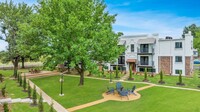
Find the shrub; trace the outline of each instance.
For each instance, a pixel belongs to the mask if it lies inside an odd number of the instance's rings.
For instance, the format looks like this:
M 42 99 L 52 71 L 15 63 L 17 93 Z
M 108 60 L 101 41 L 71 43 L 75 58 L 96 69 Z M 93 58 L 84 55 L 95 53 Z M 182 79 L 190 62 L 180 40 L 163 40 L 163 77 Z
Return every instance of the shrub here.
M 23 79 L 22 81 L 22 76 L 20 74 L 19 78 L 20 76 L 19 85 L 20 86 L 22 87 Z
M 39 99 L 38 106 L 39 112 L 44 112 L 43 100 L 42 95 L 40 92 L 40 98 Z
M 114 78 L 119 78 L 118 74 L 119 76 L 118 64 L 116 67 L 116 77 Z
M 8 103 L 4 103 L 3 105 L 4 111 L 5 112 L 9 112 Z
M 179 78 L 178 76 L 179 82 L 176 84 L 179 85 L 184 86 L 185 85 L 182 80 L 182 73 L 183 72 L 179 71 Z
M 144 77 L 144 81 L 143 79 L 144 82 L 148 82 L 147 75 L 147 68 L 145 68 Z
M 5 97 L 6 97 L 6 84 L 3 88 L 2 86 L 1 93 L 2 91 L 2 96 Z
M 28 82 L 27 86 L 28 84 L 27 94 L 28 92 L 28 97 L 31 98 L 31 89 L 29 81 Z
M 163 81 L 163 74 L 162 69 L 159 74 L 160 75 L 160 79 L 159 83 L 162 84 L 166 83 Z
M 33 102 L 33 105 L 37 105 L 37 97 L 36 90 L 36 86 L 34 85 L 32 98 Z
M 24 75 L 23 84 L 23 88 L 25 92 L 26 90 L 27 85 L 26 80 L 26 75 Z
M 133 80 L 133 75 L 132 70 L 132 66 L 130 66 L 129 73 L 129 80 Z
M 53 103 L 53 101 L 50 106 L 50 108 L 49 112 L 54 112 Z
M 0 74 L 0 82 L 3 82 L 3 76 L 4 75 Z

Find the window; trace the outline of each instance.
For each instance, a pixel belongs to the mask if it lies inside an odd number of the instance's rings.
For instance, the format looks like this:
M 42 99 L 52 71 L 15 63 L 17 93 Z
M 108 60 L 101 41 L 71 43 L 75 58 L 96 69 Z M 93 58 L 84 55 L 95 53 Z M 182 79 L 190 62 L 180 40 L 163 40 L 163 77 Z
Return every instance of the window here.
M 134 44 L 131 44 L 131 52 L 134 52 Z
M 175 58 L 175 62 L 182 62 L 182 56 L 176 56 Z
M 125 56 L 120 56 L 118 59 L 118 64 L 125 64 Z
M 175 42 L 175 48 L 182 48 L 182 42 Z
M 176 68 L 175 73 L 176 74 L 182 73 L 182 70 L 177 70 Z
M 140 64 L 143 65 L 149 65 L 149 57 L 147 56 L 141 56 L 140 59 Z
M 143 53 L 148 53 L 149 51 L 149 45 L 147 44 L 141 44 L 140 47 L 140 52 Z

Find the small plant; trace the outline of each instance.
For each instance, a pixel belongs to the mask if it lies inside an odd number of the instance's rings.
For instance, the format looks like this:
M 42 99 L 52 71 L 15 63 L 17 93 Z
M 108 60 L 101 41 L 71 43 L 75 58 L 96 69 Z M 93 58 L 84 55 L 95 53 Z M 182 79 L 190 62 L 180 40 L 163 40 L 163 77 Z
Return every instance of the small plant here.
M 22 81 L 22 76 L 20 74 L 19 86 L 22 87 L 23 79 Z
M 102 76 L 105 77 L 104 69 L 104 65 L 103 64 L 102 71 Z
M 145 68 L 144 76 L 144 80 L 142 81 L 147 82 L 149 81 L 147 78 L 147 68 Z
M 36 106 L 37 104 L 37 97 L 36 90 L 36 86 L 34 85 L 32 98 L 33 102 L 33 105 Z
M 3 88 L 2 86 L 1 93 L 2 91 L 2 96 L 5 97 L 6 97 L 6 84 Z
M 179 80 L 179 83 L 178 81 L 177 85 L 184 86 L 185 85 L 182 80 L 182 73 L 183 72 L 179 71 L 179 78 L 178 76 Z
M 127 80 L 134 80 L 132 70 L 132 66 L 130 66 L 129 73 L 129 79 Z
M 28 95 L 28 98 L 31 98 L 31 89 L 29 81 L 28 82 L 27 86 L 28 85 L 27 91 Z
M 4 75 L 0 74 L 0 82 L 3 82 L 3 76 Z
M 44 112 L 44 108 L 43 103 L 42 93 L 40 93 L 40 98 L 39 99 L 38 106 L 39 112 Z
M 23 88 L 25 92 L 26 90 L 27 85 L 26 80 L 26 75 L 24 75 L 23 84 Z
M 9 112 L 8 103 L 4 103 L 3 106 L 4 112 Z
M 118 64 L 116 67 L 116 77 L 114 78 L 119 78 L 118 74 L 119 76 Z
M 161 84 L 165 84 L 165 81 L 163 81 L 163 74 L 162 69 L 159 74 L 160 75 L 160 79 L 159 83 Z
M 53 104 L 53 100 L 52 103 L 51 103 L 49 112 L 54 112 Z

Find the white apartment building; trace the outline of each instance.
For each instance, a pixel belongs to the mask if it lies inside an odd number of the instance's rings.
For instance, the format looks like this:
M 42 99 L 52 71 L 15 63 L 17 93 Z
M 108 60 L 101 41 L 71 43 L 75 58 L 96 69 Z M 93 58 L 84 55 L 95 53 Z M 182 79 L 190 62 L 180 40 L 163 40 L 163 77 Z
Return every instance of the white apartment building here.
M 172 37 L 167 37 L 164 39 L 159 38 L 159 34 L 146 35 L 142 35 L 124 36 L 120 37 L 119 44 L 117 45 L 122 45 L 126 47 L 126 52 L 121 55 L 115 63 L 110 64 L 111 70 L 115 70 L 116 69 L 116 65 L 118 65 L 121 70 L 124 70 L 129 71 L 129 68 L 132 67 L 133 72 L 143 72 L 145 68 L 147 68 L 149 73 L 150 72 L 154 73 L 158 73 L 162 70 L 165 74 L 175 75 L 179 75 L 179 71 L 182 71 L 182 75 L 191 75 L 193 70 L 193 37 L 190 32 L 189 34 L 184 34 L 184 38 L 176 39 L 172 39 Z

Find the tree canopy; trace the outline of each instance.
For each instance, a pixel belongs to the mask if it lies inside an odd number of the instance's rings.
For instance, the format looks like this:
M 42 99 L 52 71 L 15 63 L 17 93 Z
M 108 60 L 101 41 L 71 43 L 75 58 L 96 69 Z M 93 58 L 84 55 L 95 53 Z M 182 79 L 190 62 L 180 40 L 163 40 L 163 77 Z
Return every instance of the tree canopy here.
M 0 2 L 0 30 L 2 34 L 0 38 L 0 39 L 4 40 L 8 43 L 7 52 L 8 50 L 7 56 L 8 60 L 13 62 L 14 68 L 14 75 L 16 78 L 17 74 L 18 64 L 20 57 L 22 54 L 23 53 L 19 51 L 22 49 L 18 49 L 17 46 L 17 40 L 19 37 L 19 35 L 17 33 L 19 29 L 19 24 L 21 24 L 28 21 L 27 17 L 32 13 L 32 8 L 26 4 L 24 3 L 15 4 L 11 1 L 9 2 L 5 1 L 7 2 Z
M 32 41 L 28 44 L 30 44 L 31 48 L 26 50 L 32 51 L 36 51 L 32 53 L 34 54 L 41 55 L 46 58 L 48 67 L 55 68 L 56 64 L 63 63 L 66 61 L 70 62 L 70 66 L 76 68 L 80 75 L 80 81 L 79 85 L 84 85 L 84 71 L 88 70 L 92 71 L 95 70 L 98 63 L 109 62 L 117 59 L 119 55 L 123 52 L 124 48 L 118 47 L 118 43 L 119 37 L 123 33 L 115 33 L 112 28 L 112 25 L 115 21 L 116 14 L 111 16 L 106 10 L 106 6 L 103 0 L 44 0 L 40 0 L 39 4 L 36 8 L 36 13 L 32 16 L 32 20 L 30 24 L 25 23 L 20 26 L 21 36 L 21 42 Z

